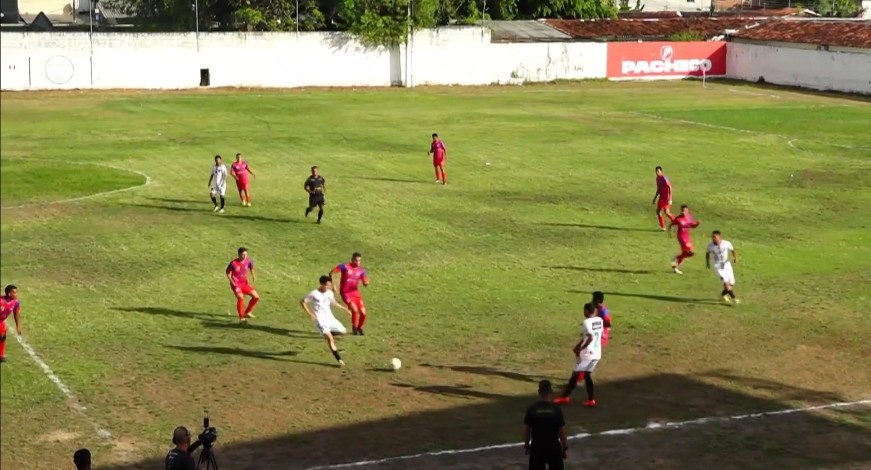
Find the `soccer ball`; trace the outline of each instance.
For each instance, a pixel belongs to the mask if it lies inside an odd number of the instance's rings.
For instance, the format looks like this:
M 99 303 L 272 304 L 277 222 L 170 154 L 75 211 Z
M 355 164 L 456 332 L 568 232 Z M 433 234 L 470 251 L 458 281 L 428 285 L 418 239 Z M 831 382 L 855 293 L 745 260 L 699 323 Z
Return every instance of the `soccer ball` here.
M 398 358 L 392 358 L 390 362 L 393 369 L 394 370 L 399 370 L 402 366 L 401 360 Z

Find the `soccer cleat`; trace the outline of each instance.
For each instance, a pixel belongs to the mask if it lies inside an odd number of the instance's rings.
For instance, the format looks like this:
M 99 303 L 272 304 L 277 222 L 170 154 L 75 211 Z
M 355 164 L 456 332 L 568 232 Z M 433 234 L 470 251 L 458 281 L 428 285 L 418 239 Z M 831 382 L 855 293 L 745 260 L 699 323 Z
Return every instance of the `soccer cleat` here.
M 240 318 L 239 321 L 240 324 L 247 324 L 247 318 L 243 317 L 244 318 Z
M 437 184 L 441 183 L 441 180 L 438 179 L 434 182 Z
M 683 274 L 683 273 L 678 267 L 674 266 L 673 267 L 673 272 L 676 274 Z
M 596 405 L 596 401 L 594 400 L 586 400 L 588 401 L 584 402 L 584 406 L 589 407 L 595 407 Z
M 364 332 L 363 332 L 362 328 L 357 328 L 357 334 L 361 336 L 364 336 Z
M 738 298 L 734 298 L 734 304 L 736 304 L 736 305 L 741 303 L 739 299 Z
M 553 400 L 554 405 L 555 404 L 566 404 L 570 403 L 570 398 L 568 397 L 558 397 Z
M 355 336 L 359 334 L 358 331 L 359 330 L 355 327 L 353 327 L 352 330 L 352 335 L 356 335 Z
M 219 215 L 220 214 L 222 214 L 226 211 L 222 208 L 218 210 Z
M 219 206 L 215 205 L 213 212 L 214 210 L 214 212 L 218 212 L 220 210 Z
M 251 313 L 245 313 L 244 316 L 244 318 L 249 319 L 255 319 L 256 317 Z
M 346 365 L 344 361 L 340 359 L 339 361 L 338 359 L 338 363 L 339 367 L 345 367 L 345 365 Z
M 732 303 L 730 297 L 727 295 L 723 295 L 725 296 L 722 296 L 723 301 L 727 304 L 731 304 Z
M 4 357 L 0 357 L 0 363 L 4 363 L 6 362 L 6 358 Z

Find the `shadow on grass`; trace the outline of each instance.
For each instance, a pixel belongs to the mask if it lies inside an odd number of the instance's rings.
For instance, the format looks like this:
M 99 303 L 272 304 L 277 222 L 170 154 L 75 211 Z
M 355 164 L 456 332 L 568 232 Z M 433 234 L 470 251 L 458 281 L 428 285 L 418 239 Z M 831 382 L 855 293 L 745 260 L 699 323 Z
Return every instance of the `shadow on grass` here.
M 613 231 L 638 232 L 659 232 L 662 230 L 656 229 L 646 229 L 631 227 L 623 227 L 599 225 L 595 225 L 575 223 L 544 223 L 541 225 L 555 227 L 565 227 L 582 228 Z
M 427 364 L 420 364 L 421 367 L 426 367 L 438 369 L 446 369 L 458 372 L 472 374 L 491 376 L 497 376 L 513 380 L 521 381 L 525 382 L 536 383 L 544 377 L 515 372 L 506 371 L 491 367 L 483 366 L 466 366 L 462 365 L 456 366 L 450 366 Z
M 297 219 L 287 219 L 270 217 L 251 214 L 237 214 L 229 213 L 217 214 L 209 210 L 198 208 L 175 206 L 154 205 L 144 204 L 127 204 L 127 206 L 148 209 L 197 214 L 203 216 L 210 216 L 233 219 L 280 223 L 288 223 L 303 224 L 307 222 Z M 228 210 L 234 210 L 231 206 Z
M 652 294 L 629 293 L 604 291 L 605 296 L 629 297 L 653 300 L 665 302 L 680 303 L 702 304 L 711 305 L 727 305 L 722 302 L 708 298 L 701 298 L 683 297 Z M 592 291 L 588 291 L 569 289 L 567 293 L 592 295 Z
M 117 307 L 111 309 L 117 311 L 141 313 L 152 315 L 171 316 L 171 317 L 195 319 L 200 320 L 204 328 L 249 330 L 262 332 L 270 334 L 301 339 L 320 339 L 321 337 L 318 333 L 270 326 L 257 323 L 257 319 L 244 323 L 239 323 L 235 316 L 224 316 L 217 314 L 177 310 L 161 307 Z M 226 318 L 226 320 L 218 320 L 218 318 Z
M 599 268 L 576 266 L 550 266 L 551 269 L 566 270 L 579 271 L 586 272 L 607 273 L 634 274 L 653 274 L 667 272 L 667 271 L 639 270 L 615 268 Z
M 201 199 L 184 199 L 166 198 L 148 197 L 147 199 L 154 201 L 170 204 L 191 204 L 212 205 L 212 201 L 207 198 Z
M 819 97 L 848 100 L 867 104 L 871 104 L 871 98 L 863 95 L 828 90 L 824 91 L 813 90 L 786 85 L 780 85 L 762 82 L 750 82 L 726 78 L 718 78 L 710 80 L 713 84 L 732 86 L 740 91 L 755 92 L 767 91 L 770 92 L 779 91 Z
M 240 348 L 201 346 L 167 346 L 165 347 L 188 352 L 206 354 L 220 354 L 276 361 L 310 365 L 322 367 L 337 368 L 335 364 L 324 362 L 317 362 L 292 359 L 287 358 L 298 355 L 299 351 L 274 352 L 276 353 L 248 350 Z
M 592 410 L 573 404 L 564 407 L 569 433 L 594 433 L 595 445 L 571 445 L 567 468 L 581 468 L 582 463 L 607 462 L 608 469 L 671 468 L 765 469 L 778 468 L 859 468 L 871 462 L 871 430 L 829 413 L 802 413 L 768 416 L 746 414 L 792 409 L 798 406 L 792 397 L 800 397 L 800 402 L 823 405 L 844 400 L 836 394 L 782 384 L 767 383 L 764 395 L 749 393 L 758 380 L 730 374 L 729 389 L 713 384 L 709 380 L 674 374 L 660 374 L 623 380 L 597 382 L 599 406 Z M 382 401 L 378 390 L 349 388 L 353 381 L 342 387 L 357 400 L 353 406 L 382 409 L 384 418 L 346 424 L 320 425 L 315 429 L 256 439 L 225 434 L 216 452 L 221 467 L 244 470 L 310 469 L 317 466 L 335 465 L 363 460 L 388 459 L 365 467 L 375 469 L 518 468 L 525 460 L 521 446 L 455 455 L 426 455 L 398 460 L 396 456 L 518 442 L 524 409 L 534 401 L 535 383 L 529 383 L 523 396 L 500 395 L 475 387 L 464 374 L 447 380 L 465 385 L 453 386 L 407 378 L 402 382 L 381 386 L 401 391 L 389 403 Z M 156 456 L 133 464 L 97 467 L 103 470 L 130 470 L 142 468 L 162 468 L 162 456 Z M 513 380 L 514 374 L 482 366 L 457 366 L 458 370 L 476 371 Z M 301 411 L 291 407 L 275 408 L 275 416 L 291 422 Z M 440 395 L 436 407 L 429 396 Z M 678 423 L 655 427 L 649 423 Z M 159 439 L 164 434 L 139 437 Z M 299 384 L 317 389 L 320 384 Z M 223 414 L 244 411 L 223 409 Z M 616 429 L 624 430 L 618 433 L 600 434 Z M 395 416 L 398 409 L 409 411 Z M 195 352 L 212 353 L 206 348 Z M 582 388 L 574 395 L 583 396 Z
M 355 179 L 372 181 L 387 182 L 403 183 L 416 184 L 424 184 L 429 182 L 429 180 L 424 180 L 420 179 L 416 180 L 410 179 L 392 178 L 386 177 L 352 177 L 351 179 Z

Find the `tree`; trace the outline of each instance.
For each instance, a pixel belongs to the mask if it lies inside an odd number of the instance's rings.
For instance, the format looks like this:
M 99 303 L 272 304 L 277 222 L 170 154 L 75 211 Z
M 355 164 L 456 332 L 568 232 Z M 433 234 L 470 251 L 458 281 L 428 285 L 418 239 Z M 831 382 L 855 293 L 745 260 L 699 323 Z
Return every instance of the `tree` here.
M 342 0 L 341 16 L 348 22 L 348 31 L 355 35 L 363 44 L 374 47 L 383 46 L 391 47 L 405 43 L 411 31 L 421 28 L 431 27 L 436 25 L 437 0 Z

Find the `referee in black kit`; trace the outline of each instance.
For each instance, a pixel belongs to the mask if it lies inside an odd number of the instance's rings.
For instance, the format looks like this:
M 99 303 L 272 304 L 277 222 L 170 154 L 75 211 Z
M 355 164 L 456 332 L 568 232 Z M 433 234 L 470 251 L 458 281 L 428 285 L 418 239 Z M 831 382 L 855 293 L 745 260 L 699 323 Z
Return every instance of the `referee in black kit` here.
M 563 470 L 567 449 L 567 439 L 565 431 L 565 420 L 560 407 L 552 403 L 551 396 L 553 392 L 551 382 L 547 380 L 541 380 L 538 388 L 539 400 L 534 403 L 527 408 L 524 420 L 525 427 L 524 434 L 524 445 L 526 452 L 529 456 L 529 470 Z
M 319 175 L 319 170 L 317 166 L 313 166 L 311 169 L 311 176 L 307 178 L 304 184 L 304 188 L 309 194 L 309 202 L 305 214 L 306 218 L 313 211 L 315 207 L 318 207 L 317 223 L 320 224 L 324 215 L 325 195 L 325 179 Z

